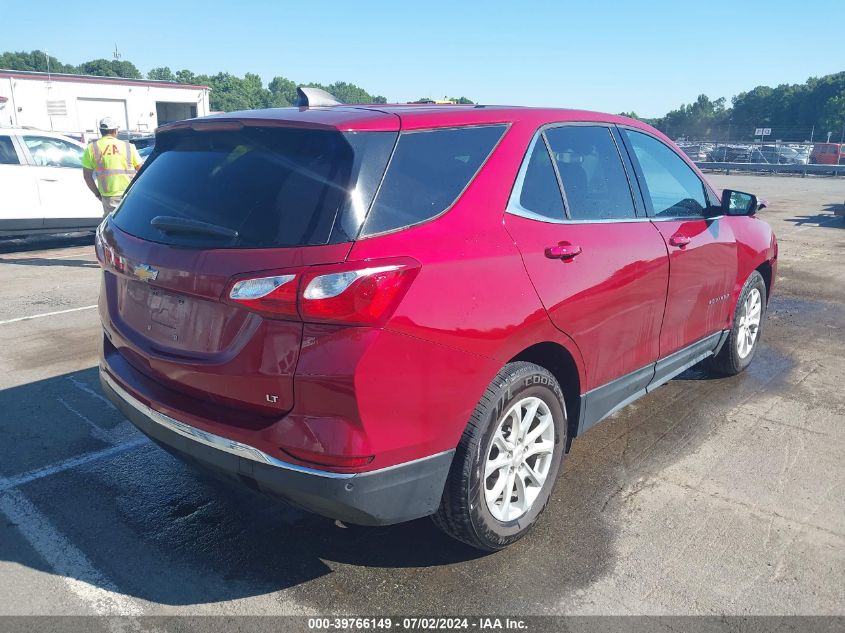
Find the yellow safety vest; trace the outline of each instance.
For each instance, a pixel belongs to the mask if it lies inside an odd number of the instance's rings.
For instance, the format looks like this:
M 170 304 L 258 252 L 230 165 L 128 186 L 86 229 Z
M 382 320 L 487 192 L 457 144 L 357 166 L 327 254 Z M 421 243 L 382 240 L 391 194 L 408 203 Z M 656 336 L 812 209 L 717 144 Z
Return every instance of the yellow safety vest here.
M 111 136 L 104 136 L 90 144 L 92 158 L 95 164 L 94 175 L 101 194 L 106 197 L 118 196 L 122 195 L 137 172 L 132 166 L 132 144 L 128 141 L 121 141 Z

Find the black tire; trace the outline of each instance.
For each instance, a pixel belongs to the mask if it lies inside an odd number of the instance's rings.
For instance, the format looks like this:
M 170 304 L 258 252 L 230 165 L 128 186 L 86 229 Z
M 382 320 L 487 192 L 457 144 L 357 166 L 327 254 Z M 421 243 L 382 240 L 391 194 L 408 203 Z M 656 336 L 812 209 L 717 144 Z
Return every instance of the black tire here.
M 500 550 L 524 536 L 534 524 L 547 505 L 563 461 L 567 430 L 567 420 L 563 394 L 555 377 L 547 370 L 532 363 L 520 361 L 507 364 L 491 382 L 474 411 L 458 445 L 438 511 L 432 517 L 438 527 L 454 538 L 480 550 L 491 551 Z M 503 417 L 514 404 L 530 396 L 538 397 L 549 408 L 554 428 L 554 441 L 548 473 L 535 500 L 524 514 L 512 521 L 502 522 L 492 515 L 485 500 L 483 470 L 492 447 L 493 438 Z
M 753 271 L 746 281 L 739 295 L 735 309 L 733 323 L 730 333 L 718 354 L 709 358 L 704 361 L 705 368 L 712 374 L 722 376 L 732 376 L 738 374 L 746 369 L 753 359 L 759 344 L 765 320 L 767 301 L 766 287 L 762 275 L 757 271 Z M 744 358 L 740 356 L 738 348 L 738 339 L 740 335 L 740 317 L 748 295 L 755 289 L 760 293 L 762 303 L 761 310 L 761 318 L 755 339 L 750 351 Z

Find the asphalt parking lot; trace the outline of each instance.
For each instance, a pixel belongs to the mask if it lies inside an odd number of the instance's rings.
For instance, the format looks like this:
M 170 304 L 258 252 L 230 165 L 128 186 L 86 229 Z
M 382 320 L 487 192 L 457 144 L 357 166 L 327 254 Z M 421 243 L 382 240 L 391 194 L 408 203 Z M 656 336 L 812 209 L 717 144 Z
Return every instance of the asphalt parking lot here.
M 0 614 L 147 614 L 506 614 L 845 614 L 845 222 L 832 211 L 845 200 L 845 179 L 713 175 L 714 185 L 757 192 L 772 204 L 760 215 L 774 226 L 780 241 L 780 270 L 758 354 L 749 371 L 731 379 L 710 379 L 692 369 L 575 441 L 546 514 L 530 536 L 504 552 L 484 556 L 446 538 L 427 519 L 388 528 L 344 527 L 243 490 L 222 488 L 203 479 L 144 439 L 100 394 L 96 365 L 100 328 L 96 309 L 99 275 L 90 239 L 0 244 L 0 540 Z

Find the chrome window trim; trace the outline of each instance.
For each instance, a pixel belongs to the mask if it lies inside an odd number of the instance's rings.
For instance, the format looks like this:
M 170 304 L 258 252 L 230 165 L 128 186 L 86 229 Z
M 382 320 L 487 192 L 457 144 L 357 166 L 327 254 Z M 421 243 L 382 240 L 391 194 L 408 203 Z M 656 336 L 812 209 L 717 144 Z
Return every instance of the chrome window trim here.
M 512 126 L 512 122 L 505 122 L 501 123 L 484 123 L 465 125 L 456 125 L 444 127 L 432 127 L 398 131 L 397 138 L 381 179 L 358 232 L 354 239 L 356 241 L 378 237 L 402 231 L 434 221 L 447 213 L 459 202 L 500 146 Z M 453 130 L 482 127 L 502 127 L 502 133 L 477 169 L 462 189 L 446 208 L 435 215 L 411 224 L 375 233 L 365 234 L 365 228 L 371 212 L 380 194 L 402 136 L 406 134 L 427 133 L 445 130 Z
M 543 137 L 544 126 L 537 131 L 530 142 L 521 164 L 505 211 L 511 214 L 530 219 L 553 224 L 561 224 L 566 223 L 566 218 L 557 219 L 542 215 L 522 207 L 519 201 L 528 167 L 536 145 L 538 141 Z M 564 199 L 561 194 L 561 206 L 566 214 Z M 556 171 L 552 171 L 555 175 L 559 188 L 560 186 L 560 181 Z M 546 144 L 546 149 L 548 153 L 548 147 Z
M 570 121 L 548 123 L 541 126 L 537 129 L 524 156 L 518 173 L 511 191 L 505 213 L 550 224 L 600 224 L 640 222 L 653 220 L 653 217 L 637 215 L 637 208 L 631 178 L 622 156 L 621 151 L 612 133 L 613 123 L 600 121 Z M 634 217 L 624 218 L 589 219 L 571 219 L 568 203 L 563 185 L 549 144 L 545 136 L 545 130 L 563 127 L 602 127 L 606 128 L 617 151 L 620 164 L 629 186 Z M 564 208 L 565 217 L 559 220 L 538 214 L 522 207 L 519 201 L 525 177 L 530 159 L 538 138 L 542 138 L 548 152 L 559 187 Z M 632 174 L 635 179 L 637 174 Z

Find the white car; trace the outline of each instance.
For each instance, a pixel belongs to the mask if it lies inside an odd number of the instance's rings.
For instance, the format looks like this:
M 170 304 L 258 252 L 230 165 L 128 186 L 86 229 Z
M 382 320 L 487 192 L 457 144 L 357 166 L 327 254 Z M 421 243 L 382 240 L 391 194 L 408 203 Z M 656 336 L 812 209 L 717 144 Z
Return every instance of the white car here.
M 0 236 L 19 236 L 40 233 L 56 233 L 94 230 L 102 220 L 103 208 L 84 183 L 80 161 L 85 148 L 83 144 L 56 133 L 16 128 L 0 128 L 0 231 Z

